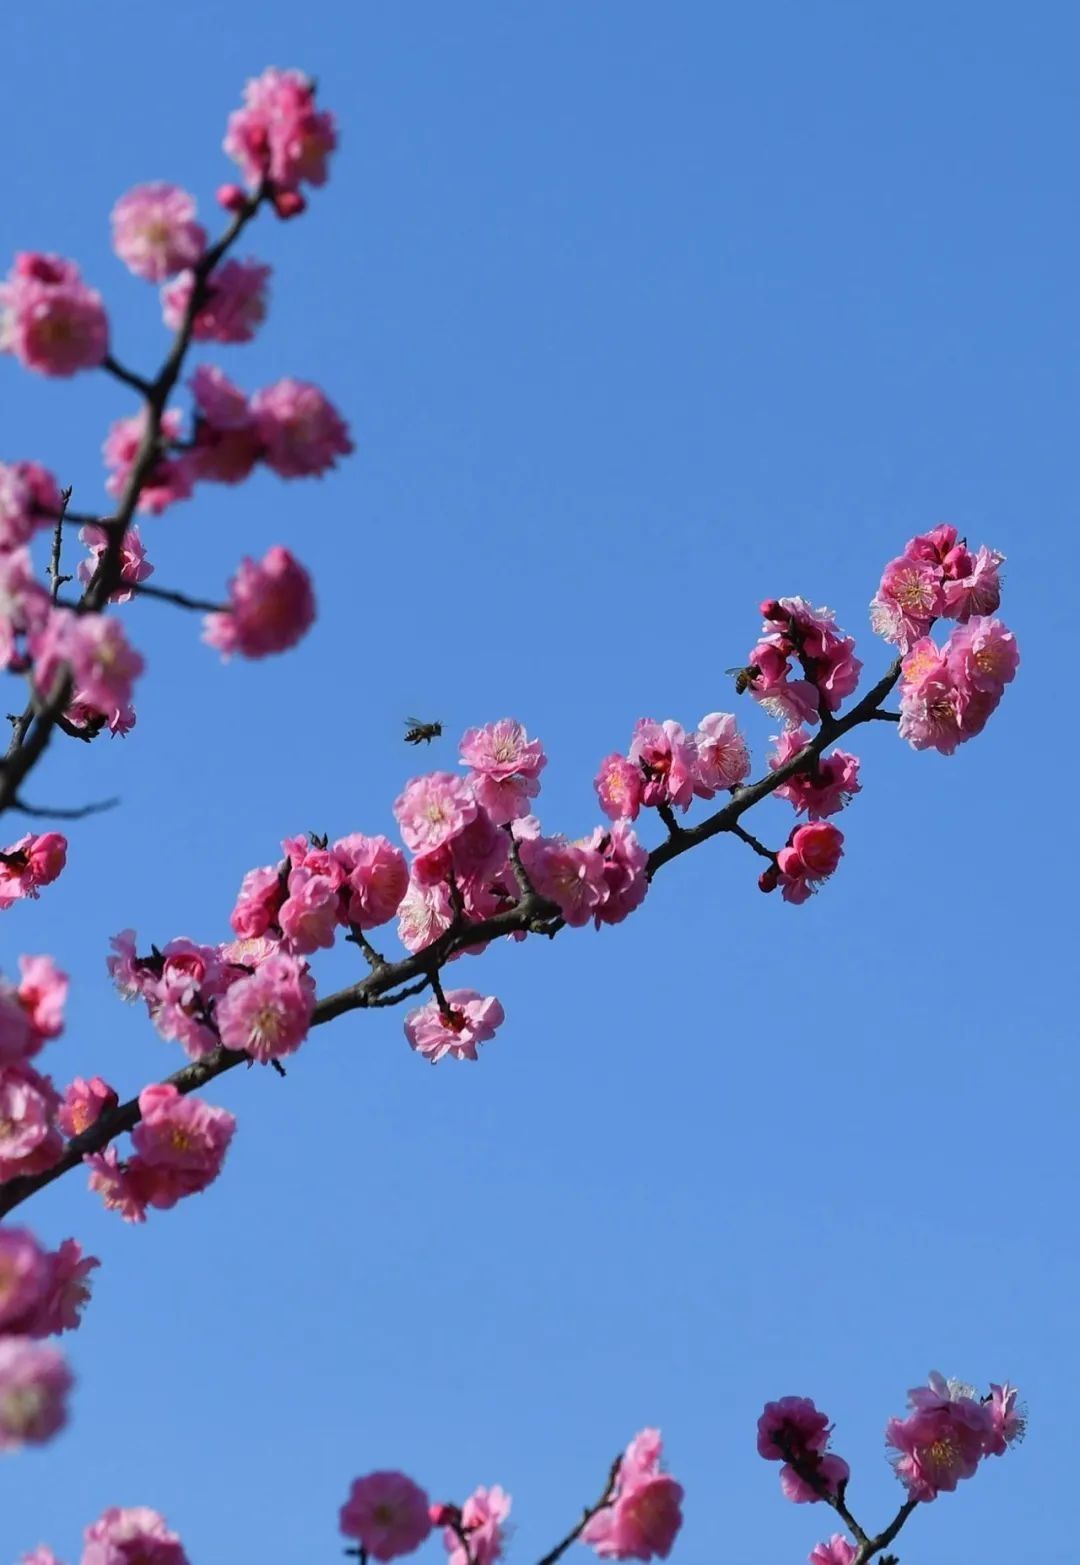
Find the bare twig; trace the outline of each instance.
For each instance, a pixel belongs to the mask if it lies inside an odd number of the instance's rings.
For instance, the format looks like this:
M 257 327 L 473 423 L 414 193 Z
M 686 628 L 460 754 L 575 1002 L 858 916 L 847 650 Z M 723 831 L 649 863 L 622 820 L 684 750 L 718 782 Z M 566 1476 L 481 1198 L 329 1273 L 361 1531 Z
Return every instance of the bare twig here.
M 612 1504 L 617 1484 L 622 1460 L 621 1454 L 613 1461 L 602 1496 L 593 1506 L 586 1508 L 579 1522 L 553 1549 L 543 1556 L 537 1565 L 554 1565 L 578 1538 L 592 1518 Z
M 11 808 L 17 812 L 30 817 L 69 820 L 81 819 L 94 814 L 105 812 L 117 806 L 120 801 L 117 796 L 108 799 L 89 803 L 79 807 L 59 807 L 33 806 L 20 799 L 14 801 Z
M 208 613 L 223 612 L 225 605 L 193 597 L 181 592 L 150 584 L 146 582 L 133 583 L 133 590 L 137 595 L 164 601 L 189 610 Z

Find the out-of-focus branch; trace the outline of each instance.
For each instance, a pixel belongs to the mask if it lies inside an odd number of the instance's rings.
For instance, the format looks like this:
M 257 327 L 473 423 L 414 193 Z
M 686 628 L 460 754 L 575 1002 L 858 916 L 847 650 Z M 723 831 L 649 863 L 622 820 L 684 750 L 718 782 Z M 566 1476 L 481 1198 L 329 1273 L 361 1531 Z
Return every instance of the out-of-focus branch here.
M 622 1455 L 616 1457 L 611 1467 L 605 1487 L 598 1501 L 584 1511 L 578 1523 L 553 1549 L 543 1556 L 537 1565 L 554 1565 L 578 1538 L 590 1521 L 601 1511 L 611 1505 L 614 1496 L 622 1461 Z

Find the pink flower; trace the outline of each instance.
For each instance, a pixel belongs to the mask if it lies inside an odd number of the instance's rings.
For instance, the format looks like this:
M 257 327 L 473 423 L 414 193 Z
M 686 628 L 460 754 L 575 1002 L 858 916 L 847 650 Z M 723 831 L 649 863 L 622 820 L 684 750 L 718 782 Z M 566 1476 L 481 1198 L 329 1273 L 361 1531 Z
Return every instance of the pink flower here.
M 141 674 L 145 665 L 141 655 L 130 646 L 118 620 L 97 613 L 79 614 L 67 609 L 53 609 L 44 630 L 33 646 L 35 686 L 43 696 L 51 691 L 63 664 L 70 668 L 77 701 L 106 714 L 128 705 L 132 697 L 134 680 Z
M 596 928 L 604 924 L 620 923 L 642 903 L 648 890 L 648 854 L 627 822 L 619 819 L 609 828 L 598 827 L 584 845 L 601 855 L 604 895 L 593 915 Z
M 5 552 L 0 547 L 0 668 L 25 667 L 25 654 L 20 645 L 21 639 L 36 634 L 45 624 L 51 609 L 51 601 L 44 589 L 35 579 L 30 552 L 24 547 Z
M 958 1481 L 973 1476 L 979 1461 L 994 1442 L 994 1422 L 987 1405 L 974 1399 L 969 1389 L 933 1373 L 928 1387 L 918 1387 L 909 1392 L 909 1406 L 913 1410 L 906 1419 L 892 1418 L 886 1427 L 886 1442 L 893 1451 L 893 1466 L 912 1498 L 929 1503 L 941 1492 L 954 1490 Z
M 491 1565 L 502 1556 L 505 1533 L 505 1523 L 511 1508 L 511 1497 L 497 1485 L 489 1489 L 479 1486 L 462 1506 L 460 1527 L 468 1536 L 468 1554 L 452 1528 L 448 1528 L 444 1534 L 444 1543 L 449 1555 L 448 1565 L 468 1565 L 470 1558 L 473 1565 Z
M 230 917 L 232 928 L 241 939 L 256 939 L 270 931 L 278 932 L 278 915 L 287 894 L 287 879 L 276 866 L 264 866 L 249 871 L 244 877 L 236 904 Z
M 118 587 L 109 596 L 109 600 L 118 603 L 128 602 L 134 595 L 130 588 L 153 575 L 154 567 L 147 562 L 145 551 L 137 525 L 133 524 L 126 529 L 120 553 L 120 580 L 128 587 Z M 80 529 L 79 539 L 90 551 L 90 558 L 78 563 L 77 574 L 80 581 L 86 585 L 92 580 L 108 546 L 108 535 L 104 529 L 94 524 L 89 524 Z
M 63 1029 L 63 1013 L 69 986 L 69 976 L 61 971 L 49 955 L 19 957 L 21 978 L 17 992 L 18 1001 L 28 1019 L 32 1030 L 29 1053 L 36 1054 L 46 1041 L 58 1037 Z
M 58 485 L 52 475 L 37 463 L 23 461 L 12 464 L 0 463 L 0 550 L 10 551 L 28 542 L 36 531 L 51 526 L 61 509 L 61 497 Z
M 200 364 L 190 382 L 196 407 L 195 446 L 191 459 L 197 479 L 236 484 L 249 476 L 261 454 L 261 443 L 246 394 L 229 380 L 219 368 Z
M 224 146 L 226 153 L 236 161 L 249 185 L 254 189 L 266 180 L 283 190 L 293 190 L 303 182 L 319 187 L 327 181 L 327 159 L 338 143 L 334 115 L 315 109 L 315 85 L 299 71 L 268 68 L 261 76 L 246 83 L 243 107 L 230 116 Z
M 100 294 L 84 283 L 76 265 L 50 254 L 19 253 L 6 282 L 0 285 L 0 351 L 11 351 L 24 366 L 44 375 L 65 377 L 100 364 L 108 352 L 108 323 Z
M 539 895 L 557 905 L 565 922 L 572 927 L 582 927 L 589 922 L 608 895 L 604 855 L 589 841 L 571 843 L 562 838 L 537 837 L 523 841 L 520 846 L 521 858 L 532 884 Z
M 189 498 L 193 491 L 194 474 L 190 460 L 185 456 L 168 455 L 161 449 L 142 482 L 136 510 L 159 516 L 169 505 Z M 103 446 L 103 457 L 109 473 L 105 486 L 108 493 L 119 500 L 123 498 L 135 467 L 146 424 L 146 413 L 143 409 L 136 415 L 116 421 L 111 427 Z M 163 412 L 160 427 L 160 445 L 164 447 L 182 437 L 183 418 L 178 409 Z
M 61 833 L 50 832 L 42 834 L 28 834 L 0 853 L 0 909 L 4 909 L 20 898 L 37 898 L 41 887 L 53 882 L 66 866 L 67 840 Z
M 836 871 L 842 852 L 843 834 L 828 822 L 814 821 L 795 829 L 787 846 L 780 850 L 777 859 L 782 894 L 785 900 L 795 903 L 804 903 L 821 882 Z
M 78 1328 L 81 1323 L 81 1315 L 91 1296 L 90 1273 L 101 1264 L 96 1257 L 83 1255 L 81 1246 L 73 1237 L 63 1241 L 57 1250 L 46 1255 L 46 1274 L 42 1291 L 29 1321 L 23 1323 L 21 1329 L 24 1334 L 37 1337 L 57 1334 Z
M 733 789 L 743 782 L 750 769 L 750 758 L 745 740 L 739 731 L 734 715 L 729 713 L 710 713 L 703 718 L 694 736 L 696 759 L 694 774 L 694 792 L 700 797 L 709 799 L 722 789 Z
M 205 281 L 203 301 L 197 309 L 192 326 L 192 338 L 196 341 L 211 341 L 228 344 L 250 342 L 267 314 L 267 295 L 271 268 L 252 259 L 244 261 L 230 259 L 217 266 Z M 195 288 L 195 273 L 185 271 L 162 289 L 163 320 L 169 330 L 178 331 L 186 318 Z
M 1002 1385 L 991 1383 L 989 1408 L 991 1432 L 987 1442 L 987 1453 L 1000 1456 L 1004 1454 L 1010 1444 L 1022 1442 L 1026 1431 L 1026 1417 L 1024 1409 L 1017 1405 L 1018 1389 L 1006 1383 Z
M 435 772 L 410 780 L 394 802 L 393 811 L 407 848 L 419 859 L 437 852 L 461 833 L 477 814 L 477 802 L 467 782 L 450 773 Z
M 353 1481 L 348 1499 L 340 1510 L 340 1529 L 343 1535 L 357 1540 L 368 1557 L 382 1562 L 413 1552 L 430 1534 L 432 1524 L 428 1512 L 428 1498 L 424 1491 L 403 1473 L 395 1471 L 378 1471 Z
M 810 1455 L 803 1458 L 802 1466 L 804 1471 L 799 1471 L 791 1464 L 787 1464 L 781 1469 L 780 1478 L 782 1494 L 793 1503 L 816 1503 L 824 1499 L 823 1489 L 830 1495 L 836 1496 L 841 1485 L 846 1483 L 850 1476 L 850 1467 L 844 1459 L 832 1453 L 820 1455 Z M 813 1483 L 803 1472 L 813 1474 Z
M 828 1417 L 817 1408 L 810 1398 L 787 1396 L 777 1401 L 767 1403 L 757 1424 L 757 1451 L 764 1459 L 785 1462 L 824 1452 L 828 1442 L 830 1427 Z
M 459 989 L 446 992 L 447 1012 L 442 1011 L 437 999 L 409 1012 L 405 1020 L 405 1032 L 411 1047 L 434 1064 L 450 1053 L 457 1059 L 477 1060 L 477 1045 L 491 1039 L 504 1018 L 503 1006 L 492 996 L 485 997 L 470 989 Z
M 398 911 L 409 887 L 409 872 L 403 853 L 383 836 L 368 837 L 356 832 L 333 843 L 332 852 L 345 871 L 347 892 L 346 919 L 362 930 L 372 929 L 388 922 Z
M 288 878 L 288 895 L 278 914 L 278 921 L 286 947 L 295 954 L 307 955 L 321 948 L 329 949 L 333 945 L 339 920 L 338 888 L 336 882 L 302 867 L 292 868 Z
M 592 1547 L 601 1558 L 645 1560 L 668 1557 L 682 1523 L 681 1503 L 684 1492 L 681 1485 L 660 1470 L 661 1443 L 658 1431 L 649 1429 L 641 1432 L 628 1447 L 621 1464 L 612 1501 L 592 1517 L 581 1533 L 581 1540 Z
M 77 1077 L 65 1088 L 57 1122 L 64 1135 L 70 1138 L 81 1134 L 93 1126 L 103 1113 L 117 1107 L 119 1100 L 117 1092 L 99 1076 L 88 1079 Z
M 944 612 L 945 601 L 942 589 L 942 574 L 939 566 L 924 559 L 901 556 L 886 565 L 877 593 L 870 606 L 871 625 L 876 633 L 905 651 L 927 633 L 934 619 Z
M 640 765 L 636 765 L 621 754 L 613 753 L 602 761 L 594 783 L 601 809 L 612 820 L 634 820 L 639 813 L 644 789 L 644 779 Z
M 1020 659 L 1014 637 L 1000 621 L 976 615 L 952 631 L 944 649 L 939 649 L 931 639 L 922 639 L 910 650 L 902 665 L 899 733 L 916 749 L 934 748 L 945 754 L 953 754 L 958 745 L 979 733 L 1001 699 L 1005 684 L 1012 681 Z
M 8 1333 L 18 1329 L 18 1321 L 34 1312 L 46 1289 L 49 1271 L 45 1254 L 34 1237 L 28 1230 L 20 1228 L 0 1228 L 0 1333 Z
M 216 1019 L 222 1042 L 228 1048 L 245 1052 L 261 1062 L 282 1057 L 298 1049 L 306 1037 L 311 1024 L 315 995 L 315 986 L 305 963 L 294 956 L 280 952 L 268 958 L 251 974 L 236 981 L 217 1002 Z
M 206 231 L 195 221 L 196 203 L 192 196 L 177 186 L 161 182 L 153 182 L 135 187 L 116 202 L 112 212 L 113 247 L 118 257 L 134 274 L 151 282 L 159 282 L 198 262 L 206 247 Z
M 806 812 L 812 821 L 838 813 L 860 789 L 858 777 L 860 763 L 857 757 L 837 749 L 819 759 L 805 771 L 795 773 L 790 779 L 775 790 L 776 796 L 788 800 L 798 813 Z M 811 740 L 805 729 L 788 729 L 775 741 L 777 748 L 769 760 L 770 770 L 777 770 L 797 755 Z
M 975 616 L 953 630 L 946 645 L 944 654 L 950 669 L 961 688 L 1000 698 L 1004 685 L 1012 681 L 1019 664 L 1019 654 L 1014 635 L 997 619 Z
M 153 1178 L 147 1179 L 143 1173 L 120 1161 L 116 1147 L 110 1144 L 103 1153 L 87 1154 L 83 1160 L 89 1170 L 88 1189 L 100 1195 L 107 1210 L 118 1211 L 126 1222 L 145 1222 L 147 1204 L 154 1187 Z
M 947 576 L 943 583 L 944 614 L 961 622 L 968 620 L 973 615 L 992 615 L 999 606 L 1001 595 L 1000 568 L 1006 557 L 981 545 L 974 557 L 967 555 L 965 573 L 952 579 Z
M 219 1174 L 236 1125 L 233 1115 L 194 1096 L 184 1096 L 168 1082 L 147 1086 L 138 1098 L 141 1117 L 131 1134 L 137 1156 L 126 1166 L 145 1204 L 168 1209 L 182 1198 L 205 1190 Z
M 53 1166 L 62 1154 L 63 1142 L 55 1123 L 60 1101 L 51 1079 L 40 1074 L 23 1061 L 0 1065 L 0 1183 L 21 1175 L 41 1172 Z
M 163 1515 L 146 1507 L 121 1508 L 113 1507 L 104 1512 L 100 1519 L 85 1529 L 85 1546 L 80 1565 L 189 1565 L 189 1561 L 177 1534 L 169 1530 Z
M 405 895 L 398 910 L 398 937 L 407 950 L 414 952 L 425 949 L 454 922 L 454 912 L 447 886 L 443 884 L 425 885 L 411 878 Z
M 642 801 L 647 806 L 673 806 L 686 810 L 693 798 L 696 757 L 694 746 L 680 725 L 672 720 L 657 723 L 651 719 L 640 719 L 635 727 L 629 751 L 629 760 L 638 766 L 644 778 Z
M 763 638 L 752 650 L 746 662 L 755 670 L 750 686 L 751 692 L 766 710 L 790 724 L 816 721 L 822 706 L 832 713 L 856 688 L 862 664 L 854 654 L 854 639 L 837 630 L 831 609 L 814 609 L 801 597 L 788 597 L 763 603 Z M 792 680 L 787 677 L 796 663 L 804 677 Z
M 67 1422 L 67 1398 L 73 1380 L 62 1355 L 57 1349 L 37 1343 L 23 1337 L 2 1337 L 0 1341 L 0 1451 L 14 1450 L 25 1444 L 43 1444 L 53 1437 Z
M 264 449 L 264 460 L 271 469 L 283 478 L 319 475 L 335 466 L 337 456 L 350 454 L 354 448 L 345 423 L 324 394 L 314 385 L 287 378 L 255 393 L 251 405 L 256 427 Z
M 850 1565 L 855 1556 L 856 1550 L 842 1534 L 836 1533 L 828 1541 L 817 1544 L 808 1557 L 810 1565 Z
M 524 726 L 512 719 L 503 719 L 480 728 L 469 729 L 462 738 L 459 752 L 463 764 L 471 769 L 470 779 L 478 802 L 496 824 L 506 823 L 529 813 L 528 801 L 539 793 L 539 776 L 547 763 L 541 741 L 529 740 Z
M 8 1062 L 26 1059 L 36 1052 L 34 1035 L 28 1015 L 20 1002 L 18 991 L 5 980 L 0 979 L 0 1062 Z
M 208 615 L 204 622 L 204 640 L 227 657 L 236 653 L 253 659 L 287 650 L 298 642 L 314 622 L 316 610 L 310 575 L 284 546 L 276 545 L 271 548 L 260 563 L 245 556 L 229 586 L 229 609 Z

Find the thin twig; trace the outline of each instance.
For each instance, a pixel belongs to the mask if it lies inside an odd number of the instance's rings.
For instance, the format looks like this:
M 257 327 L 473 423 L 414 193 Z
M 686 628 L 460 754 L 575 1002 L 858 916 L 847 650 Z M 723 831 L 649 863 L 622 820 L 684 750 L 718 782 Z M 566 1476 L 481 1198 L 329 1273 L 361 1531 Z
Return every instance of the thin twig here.
M 612 1464 L 604 1490 L 600 1498 L 593 1506 L 586 1508 L 579 1522 L 560 1542 L 539 1561 L 537 1565 L 554 1565 L 579 1537 L 594 1516 L 612 1504 L 622 1463 L 622 1455 L 616 1457 Z
M 143 582 L 132 584 L 132 588 L 136 595 L 153 598 L 170 603 L 183 608 L 206 613 L 216 613 L 225 611 L 224 605 L 193 597 L 184 593 Z
M 758 854 L 774 864 L 778 861 L 776 853 L 768 849 L 755 837 L 735 822 L 728 828 L 732 833 L 749 846 Z
M 101 367 L 116 379 L 138 391 L 145 397 L 149 397 L 153 389 L 152 383 L 146 380 L 136 373 L 127 369 L 122 365 L 110 354 L 102 362 Z
M 73 578 L 69 576 L 61 576 L 60 568 L 64 520 L 73 487 L 69 486 L 61 492 L 60 512 L 56 518 L 49 565 L 47 573 L 51 580 L 51 597 L 54 605 L 57 601 L 61 585 Z
M 81 819 L 94 814 L 105 812 L 117 806 L 121 802 L 117 796 L 108 799 L 94 802 L 79 807 L 57 807 L 33 806 L 20 799 L 14 800 L 11 808 L 17 812 L 30 817 L 70 820 Z

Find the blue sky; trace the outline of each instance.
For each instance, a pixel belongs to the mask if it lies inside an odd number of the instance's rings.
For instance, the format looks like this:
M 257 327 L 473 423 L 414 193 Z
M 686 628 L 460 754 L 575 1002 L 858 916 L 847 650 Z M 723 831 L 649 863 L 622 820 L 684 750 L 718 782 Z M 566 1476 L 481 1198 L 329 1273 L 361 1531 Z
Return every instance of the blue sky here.
M 350 418 L 358 453 L 326 481 L 212 490 L 144 528 L 159 582 L 214 595 L 241 555 L 285 541 L 315 572 L 322 617 L 292 657 L 223 669 L 187 615 L 139 604 L 128 624 L 150 661 L 131 738 L 51 755 L 32 792 L 51 804 L 122 794 L 123 810 L 73 827 L 70 869 L 40 903 L 6 915 L 1 957 L 50 948 L 74 976 L 72 1025 L 46 1058 L 58 1079 L 99 1071 L 130 1092 L 181 1063 L 103 975 L 111 932 L 221 939 L 240 877 L 293 831 L 391 831 L 390 803 L 416 762 L 400 741 L 406 715 L 440 717 L 450 736 L 429 763 L 454 766 L 453 735 L 511 713 L 547 742 L 544 825 L 578 835 L 596 822 L 591 776 L 642 714 L 686 720 L 732 704 L 724 671 L 753 644 L 760 598 L 793 591 L 834 606 L 874 672 L 888 661 L 865 616 L 882 565 L 913 532 L 947 519 L 1009 556 L 1003 613 L 1022 641 L 1023 670 L 984 736 L 951 759 L 910 753 L 884 725 L 868 733 L 841 873 L 804 909 L 758 895 L 752 855 L 724 839 L 668 868 L 627 925 L 491 952 L 467 977 L 503 998 L 508 1021 L 477 1066 L 428 1068 L 406 1048 L 399 1012 L 348 1018 L 319 1033 L 281 1081 L 268 1072 L 232 1073 L 214 1093 L 241 1121 L 225 1177 L 204 1197 L 128 1229 L 69 1178 L 26 1211 L 45 1238 L 77 1234 L 103 1261 L 94 1307 L 70 1349 L 80 1382 L 69 1432 L 0 1469 L 0 1558 L 47 1539 L 70 1561 L 82 1526 L 110 1503 L 156 1505 L 182 1532 L 195 1565 L 297 1565 L 339 1559 L 336 1510 L 356 1473 L 401 1465 L 440 1497 L 499 1481 L 514 1493 L 515 1561 L 542 1553 L 599 1490 L 611 1457 L 642 1424 L 658 1423 L 688 1496 L 681 1565 L 801 1561 L 829 1519 L 785 1504 L 753 1445 L 760 1403 L 788 1391 L 815 1396 L 834 1418 L 858 1513 L 880 1525 L 900 1501 L 880 1433 L 926 1370 L 1022 1383 L 1033 1414 L 1028 1442 L 910 1524 L 904 1565 L 1071 1564 L 1077 1263 L 1071 883 L 1058 851 L 1072 828 L 1067 687 L 1077 500 L 1076 11 L 1068 5 L 642 5 L 247 3 L 103 4 L 19 9 L 8 19 L 0 114 L 9 148 L 0 246 L 71 253 L 108 296 L 118 355 L 150 370 L 164 345 L 154 295 L 110 255 L 107 211 L 130 184 L 169 177 L 213 201 L 224 121 L 246 78 L 272 63 L 309 69 L 344 128 L 332 180 L 300 223 L 259 226 L 248 249 L 276 267 L 271 318 L 251 349 L 222 349 L 219 362 L 251 388 L 288 372 L 319 381 Z M 100 440 L 131 399 L 104 378 L 48 384 L 5 365 L 3 455 L 47 461 L 90 509 L 101 495 Z M 783 837 L 788 807 L 771 802 L 753 816 L 761 836 Z M 325 989 L 356 972 L 349 950 L 322 963 Z M 770 721 L 740 707 L 760 765 Z

